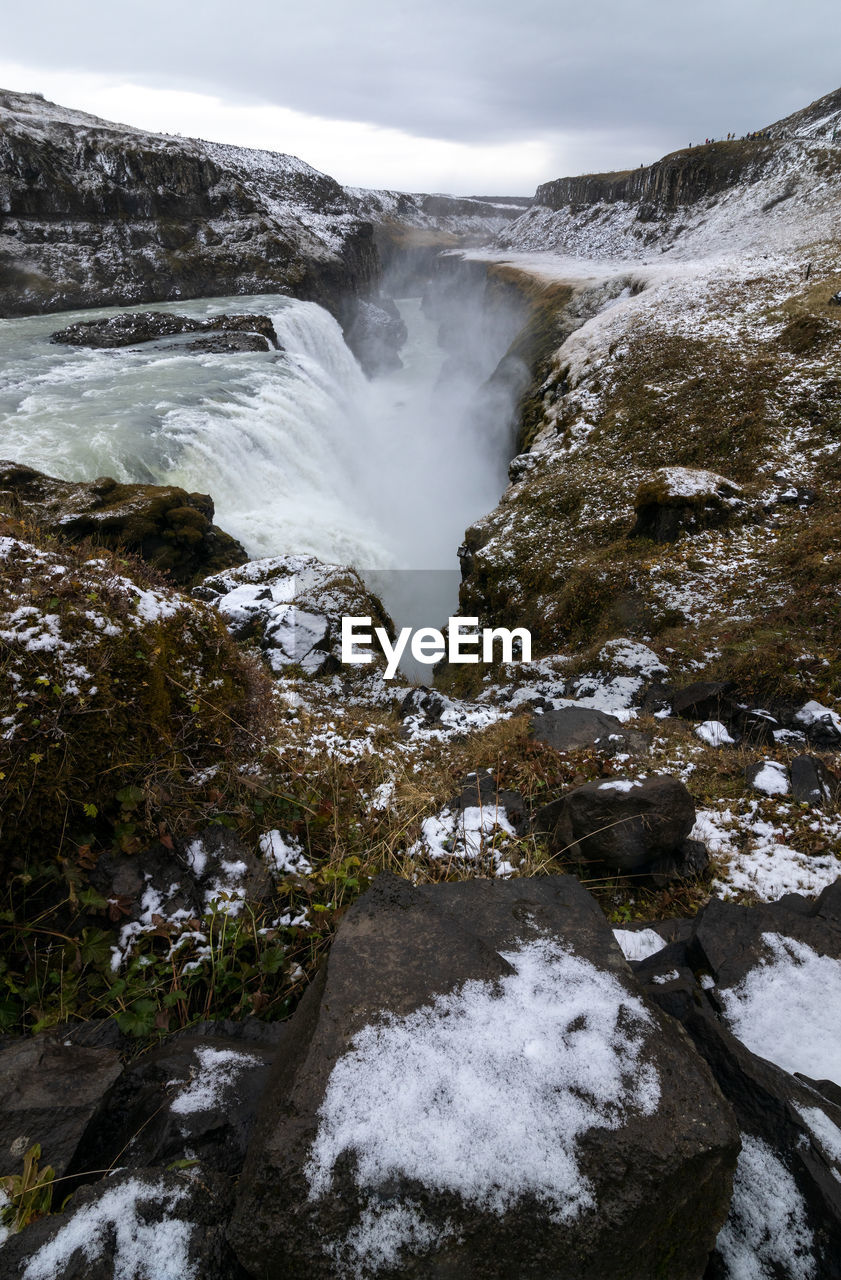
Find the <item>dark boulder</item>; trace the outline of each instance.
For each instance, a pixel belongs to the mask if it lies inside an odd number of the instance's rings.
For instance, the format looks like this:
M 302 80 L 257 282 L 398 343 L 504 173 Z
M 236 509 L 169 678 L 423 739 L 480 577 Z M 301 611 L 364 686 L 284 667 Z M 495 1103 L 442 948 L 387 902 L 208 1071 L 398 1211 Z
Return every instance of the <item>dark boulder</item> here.
M 57 479 L 16 463 L 0 461 L 0 500 L 15 514 L 39 525 L 66 542 L 90 539 L 109 548 L 131 551 L 170 576 L 177 585 L 188 585 L 210 573 L 245 562 L 248 558 L 243 546 L 213 523 L 214 507 L 211 496 L 187 492 L 179 487 L 119 483 L 108 476 L 89 482 L 70 482 Z
M 608 1280 L 669 1274 L 670 1280 L 700 1277 L 727 1209 L 738 1142 L 730 1115 L 708 1074 L 674 1024 L 638 1002 L 637 988 L 597 905 L 572 877 L 450 883 L 418 888 L 385 875 L 344 917 L 321 980 L 311 988 L 291 1025 L 287 1057 L 274 1078 L 243 1173 L 229 1237 L 243 1266 L 262 1280 L 301 1275 L 314 1280 L 375 1273 L 382 1280 L 442 1280 L 455 1276 L 489 1280 Z
M 223 315 L 200 318 L 160 311 L 147 311 L 135 313 L 123 313 L 103 319 L 76 323 L 52 334 L 50 341 L 57 344 L 109 349 L 136 345 L 165 339 L 184 334 L 226 331 L 262 337 L 261 345 L 240 348 L 244 350 L 268 350 L 270 346 L 280 348 L 277 335 L 270 317 L 255 314 Z M 190 344 L 186 349 L 202 349 L 196 344 Z
M 88 1125 L 100 1106 L 105 1093 L 121 1073 L 119 1054 L 113 1049 L 65 1045 L 49 1032 L 11 1042 L 0 1054 L 0 1175 L 21 1171 L 23 1155 L 37 1142 L 41 1147 L 41 1166 L 52 1166 L 57 1177 L 61 1177 L 72 1162 Z
M 790 765 L 790 773 L 792 793 L 795 801 L 814 807 L 824 807 L 828 804 L 832 794 L 832 779 L 824 764 L 816 757 L 807 754 L 803 754 L 794 758 Z
M 673 692 L 671 702 L 674 714 L 685 718 L 704 721 L 722 719 L 722 711 L 729 707 L 729 694 L 732 688 L 731 682 L 707 681 L 698 681 Z
M 154 1168 L 118 1173 L 77 1191 L 62 1212 L 43 1217 L 7 1240 L 0 1253 L 3 1275 L 42 1280 L 135 1280 L 145 1277 L 203 1280 L 248 1280 L 225 1241 L 224 1226 L 231 1200 L 230 1180 L 208 1170 L 196 1168 L 178 1172 Z
M 710 857 L 705 844 L 701 840 L 686 838 L 673 853 L 662 855 L 647 865 L 646 872 L 657 887 L 665 887 L 677 881 L 686 880 L 696 880 L 704 877 L 710 866 Z
M 619 752 L 640 752 L 646 750 L 650 743 L 650 737 L 637 730 L 630 729 L 617 718 L 593 709 L 576 706 L 568 706 L 553 710 L 547 710 L 531 719 L 531 730 L 536 739 L 547 743 L 558 751 L 566 751 L 584 747 L 597 747 L 612 754 Z
M 284 1035 L 283 1025 L 271 1029 L 280 1034 L 260 1039 L 241 1035 L 236 1040 L 225 1035 L 225 1025 L 208 1024 L 181 1034 L 130 1064 L 110 1089 L 75 1158 L 71 1172 L 84 1179 L 86 1173 L 118 1165 L 125 1168 L 164 1167 L 186 1157 L 199 1160 L 203 1168 L 235 1176 L 242 1166 L 259 1102 Z
M 586 783 L 565 796 L 550 845 L 554 852 L 567 851 L 572 858 L 585 862 L 595 862 L 622 872 L 636 871 L 664 858 L 680 861 L 695 855 L 682 849 L 695 821 L 695 805 L 685 786 L 671 775 L 657 775 L 641 781 L 620 778 Z
M 794 728 L 805 733 L 809 741 L 818 748 L 833 750 L 841 746 L 841 718 L 838 713 L 812 699 L 795 712 L 792 722 Z

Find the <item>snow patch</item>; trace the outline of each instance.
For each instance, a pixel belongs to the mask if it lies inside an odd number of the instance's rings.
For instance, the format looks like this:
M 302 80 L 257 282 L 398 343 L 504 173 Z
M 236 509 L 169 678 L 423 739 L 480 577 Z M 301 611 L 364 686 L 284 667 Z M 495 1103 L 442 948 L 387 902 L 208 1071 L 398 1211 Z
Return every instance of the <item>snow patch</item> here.
M 841 961 L 821 955 L 806 944 L 781 934 L 767 932 L 762 934 L 762 940 L 770 954 L 748 973 L 737 986 L 720 992 L 726 1020 L 732 1031 L 750 1051 L 791 1073 L 799 1072 L 813 1079 L 830 1079 L 841 1085 L 841 1040 L 837 1032 L 841 1023 Z
M 555 1222 L 569 1221 L 595 1204 L 594 1188 L 577 1162 L 577 1139 L 594 1128 L 618 1130 L 629 1113 L 652 1115 L 660 1103 L 659 1079 L 645 1052 L 653 1021 L 639 998 L 626 991 L 616 977 L 544 937 L 502 956 L 516 971 L 493 983 L 473 980 L 404 1017 L 384 1013 L 381 1023 L 365 1027 L 333 1068 L 319 1113 L 319 1126 L 305 1171 L 313 1201 L 331 1192 L 336 1164 L 346 1152 L 354 1154 L 356 1183 L 373 1204 L 382 1188 L 402 1177 L 499 1215 L 513 1209 L 523 1197 L 536 1196 Z M 401 1248 L 426 1246 L 414 1212 L 391 1214 L 384 1229 L 370 1208 L 340 1247 L 361 1265 L 364 1259 L 377 1268 L 396 1264 Z

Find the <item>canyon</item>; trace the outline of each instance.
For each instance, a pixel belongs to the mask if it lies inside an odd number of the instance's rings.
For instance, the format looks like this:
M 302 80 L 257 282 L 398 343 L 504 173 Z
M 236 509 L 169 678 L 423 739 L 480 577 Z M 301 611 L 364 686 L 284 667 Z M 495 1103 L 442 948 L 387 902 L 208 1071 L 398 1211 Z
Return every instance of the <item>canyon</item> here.
M 0 93 L 0 643 L 2 647 L 0 862 L 5 878 L 0 986 L 0 1259 L 11 1276 L 137 1278 L 492 1276 L 545 1280 L 839 1276 L 841 1229 L 841 913 L 841 618 L 841 419 L 839 221 L 841 90 L 747 138 L 690 147 L 640 170 L 547 180 L 532 200 L 349 190 L 292 157 L 131 130 L 21 94 Z M 348 619 L 371 619 L 392 652 L 403 625 L 443 629 L 448 617 L 531 633 L 533 661 L 440 662 L 396 673 L 376 648 L 369 664 L 344 661 Z

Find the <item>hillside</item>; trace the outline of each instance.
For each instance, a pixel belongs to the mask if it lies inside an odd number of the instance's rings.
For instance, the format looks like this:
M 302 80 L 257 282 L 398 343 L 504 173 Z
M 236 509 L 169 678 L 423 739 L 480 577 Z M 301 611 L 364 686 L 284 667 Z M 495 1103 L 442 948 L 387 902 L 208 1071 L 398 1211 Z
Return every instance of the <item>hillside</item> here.
M 765 136 L 701 145 L 673 153 L 650 166 L 623 172 L 556 179 L 538 187 L 532 207 L 497 238 L 500 249 L 549 251 L 594 258 L 661 256 L 684 258 L 756 249 L 761 241 L 769 251 L 795 247 L 838 234 L 841 223 L 837 197 L 841 179 L 841 136 L 833 138 L 841 117 L 841 92 L 835 91 L 804 110 L 759 131 Z

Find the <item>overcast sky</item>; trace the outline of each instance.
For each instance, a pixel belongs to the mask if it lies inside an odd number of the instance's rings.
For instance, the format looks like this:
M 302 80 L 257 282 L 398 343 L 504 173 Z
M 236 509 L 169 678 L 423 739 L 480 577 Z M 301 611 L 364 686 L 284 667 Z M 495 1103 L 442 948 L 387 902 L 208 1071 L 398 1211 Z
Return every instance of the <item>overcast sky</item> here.
M 201 0 L 150 0 L 128 8 L 109 0 L 38 0 L 38 4 L 5 4 L 0 39 L 0 84 L 143 127 L 292 152 L 348 184 L 463 193 L 532 194 L 537 183 L 563 174 L 632 167 L 704 137 L 758 128 L 841 86 L 841 3 L 831 0 L 708 0 L 704 5 L 678 0 L 440 0 L 409 3 L 402 0 Z

